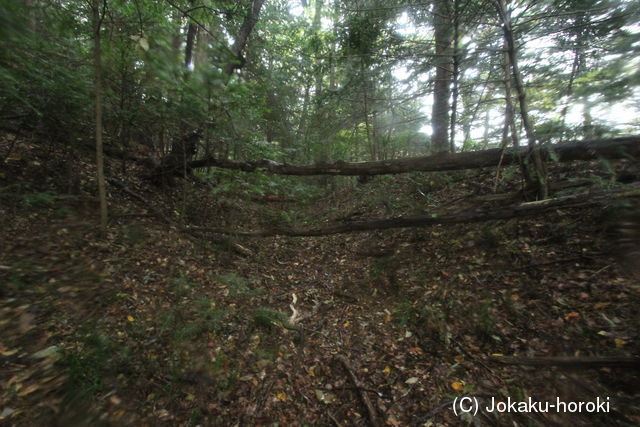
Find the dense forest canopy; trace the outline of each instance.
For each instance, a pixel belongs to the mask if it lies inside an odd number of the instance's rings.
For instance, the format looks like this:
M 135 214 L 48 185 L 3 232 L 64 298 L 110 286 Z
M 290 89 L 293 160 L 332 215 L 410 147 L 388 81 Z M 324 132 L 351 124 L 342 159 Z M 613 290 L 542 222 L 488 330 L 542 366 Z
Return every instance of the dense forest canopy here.
M 221 158 L 249 160 L 263 158 L 292 162 L 381 160 L 442 151 L 472 150 L 518 144 L 532 138 L 541 143 L 635 134 L 640 130 L 640 62 L 640 12 L 637 2 L 618 0 L 543 1 L 445 0 L 422 2 L 367 0 L 269 0 L 265 1 L 199 0 L 27 0 L 0 4 L 0 111 L 0 123 L 6 128 L 20 128 L 48 136 L 66 145 L 81 142 L 92 136 L 95 64 L 92 59 L 98 27 L 105 146 L 160 157 L 171 150 L 171 142 L 196 129 L 202 132 L 196 152 Z M 519 79 L 527 102 L 519 105 Z M 513 42 L 513 60 L 510 56 L 509 36 Z

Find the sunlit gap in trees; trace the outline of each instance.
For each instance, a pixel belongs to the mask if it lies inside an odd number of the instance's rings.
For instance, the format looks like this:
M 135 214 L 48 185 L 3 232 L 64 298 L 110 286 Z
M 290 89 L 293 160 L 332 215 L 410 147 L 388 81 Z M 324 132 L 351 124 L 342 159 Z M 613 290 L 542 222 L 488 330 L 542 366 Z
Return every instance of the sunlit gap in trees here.
M 626 99 L 613 103 L 607 103 L 598 95 L 591 95 L 585 98 L 585 102 L 589 104 L 590 113 L 594 119 L 594 124 L 604 124 L 620 130 L 627 130 L 632 133 L 640 132 L 640 101 L 640 89 L 634 89 Z M 529 39 L 520 46 L 523 66 L 532 65 L 540 61 L 546 61 L 560 73 L 570 74 L 573 59 L 567 56 L 567 51 L 560 51 L 552 35 Z M 550 111 L 544 111 L 532 104 L 531 110 L 539 119 L 552 120 L 560 117 L 564 108 L 566 108 L 564 121 L 567 126 L 579 126 L 584 122 L 586 104 L 564 96 L 560 103 Z M 502 102 L 495 102 L 495 107 L 490 109 L 482 120 L 478 120 L 472 125 L 470 135 L 473 140 L 481 140 L 488 134 L 494 133 L 504 125 L 504 106 Z M 410 71 L 415 60 L 403 60 L 393 67 L 392 74 L 395 80 L 404 85 L 404 92 L 408 94 L 420 91 L 432 76 L 430 72 L 416 78 Z M 431 31 L 414 26 L 407 12 L 402 12 L 395 21 L 395 29 L 401 35 L 408 38 L 414 37 L 422 39 L 432 37 Z M 417 98 L 421 104 L 420 110 L 426 117 L 419 131 L 427 135 L 432 135 L 432 128 L 429 122 L 432 106 L 432 94 L 428 92 Z M 640 64 L 640 58 L 632 58 L 622 71 L 631 74 Z M 481 75 L 479 69 L 469 68 L 463 73 L 466 79 L 477 78 Z M 640 24 L 633 24 L 623 28 L 631 34 L 640 34 Z M 463 38 L 461 45 L 466 46 L 466 50 L 474 50 L 478 45 Z M 455 143 L 457 147 L 462 147 L 464 140 L 463 132 L 457 132 Z M 620 54 L 612 54 L 601 58 L 605 61 L 619 60 Z M 459 114 L 464 114 L 464 107 L 459 104 Z M 636 47 L 640 42 L 636 42 L 631 45 Z

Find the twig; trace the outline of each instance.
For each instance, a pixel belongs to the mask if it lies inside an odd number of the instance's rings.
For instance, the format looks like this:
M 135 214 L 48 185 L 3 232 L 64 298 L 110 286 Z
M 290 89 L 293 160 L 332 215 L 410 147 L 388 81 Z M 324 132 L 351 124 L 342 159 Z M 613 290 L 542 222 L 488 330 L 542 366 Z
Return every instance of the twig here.
M 335 426 L 340 427 L 341 425 L 337 419 L 331 413 L 327 411 L 327 414 L 329 418 L 335 425 Z
M 494 357 L 489 360 L 494 362 L 509 365 L 546 366 L 555 366 L 577 368 L 614 367 L 625 368 L 640 369 L 640 358 L 632 356 L 627 357 L 623 356 L 603 356 L 573 357 L 565 357 L 562 356 L 558 357 Z
M 483 362 L 483 360 L 475 356 L 468 351 L 466 349 L 460 342 L 453 338 L 450 340 L 471 360 L 477 363 L 483 368 L 495 379 L 500 383 L 504 384 L 502 378 L 495 374 L 492 369 Z
M 600 269 L 594 273 L 590 275 L 587 279 L 588 280 L 594 277 L 600 273 L 604 271 L 610 267 L 611 267 L 611 264 L 609 264 L 604 267 Z
M 454 401 L 445 401 L 439 405 L 434 408 L 429 412 L 425 415 L 416 419 L 415 420 L 415 425 L 422 424 L 432 418 L 439 412 L 444 408 L 449 407 L 447 406 L 451 407 L 454 403 Z
M 170 218 L 166 216 L 159 210 L 154 207 L 153 206 L 150 201 L 126 187 L 123 183 L 116 179 L 111 177 L 104 177 L 109 183 L 118 188 L 133 198 L 145 204 L 148 209 L 151 210 L 154 215 L 162 220 L 172 226 L 177 225 Z
M 274 384 L 274 380 L 270 380 L 267 384 L 265 388 L 263 385 L 263 390 L 257 400 L 255 415 L 256 418 L 260 415 L 264 407 L 264 405 L 269 394 Z
M 504 157 L 505 151 L 504 151 L 506 144 L 506 139 L 504 144 L 503 142 L 501 149 L 503 149 L 502 150 L 496 169 L 495 179 L 493 191 L 496 194 L 499 182 L 501 168 Z
M 358 391 L 359 396 L 362 402 L 367 409 L 368 417 L 372 425 L 376 426 L 380 425 L 375 409 L 368 396 L 361 386 L 350 364 L 348 359 L 343 355 L 338 355 L 337 358 L 341 363 L 344 367 L 348 373 L 351 380 L 354 386 Z
M 582 255 L 577 257 L 575 257 L 560 259 L 556 260 L 542 263 L 531 264 L 520 267 L 515 268 L 511 268 L 511 271 L 529 270 L 530 269 L 547 266 L 562 263 L 568 263 L 585 259 Z
M 334 387 L 330 388 L 324 387 L 316 387 L 316 389 L 324 391 L 328 391 L 349 390 L 360 390 L 365 391 L 376 394 L 380 397 L 381 397 L 385 396 L 383 394 L 376 390 L 364 387 Z
M 152 203 L 142 196 L 126 187 L 122 182 L 112 177 L 105 177 L 108 182 L 121 190 L 133 198 L 141 202 L 151 211 L 153 215 L 159 218 L 171 226 L 176 228 L 183 233 L 194 235 L 193 234 L 198 232 L 198 230 L 193 230 L 187 227 L 183 227 L 176 223 L 170 218 L 162 213 L 159 209 L 155 208 Z M 217 243 L 227 244 L 233 251 L 240 255 L 248 257 L 249 256 L 253 256 L 253 252 L 249 249 L 229 239 L 223 239 L 215 238 L 211 240 Z

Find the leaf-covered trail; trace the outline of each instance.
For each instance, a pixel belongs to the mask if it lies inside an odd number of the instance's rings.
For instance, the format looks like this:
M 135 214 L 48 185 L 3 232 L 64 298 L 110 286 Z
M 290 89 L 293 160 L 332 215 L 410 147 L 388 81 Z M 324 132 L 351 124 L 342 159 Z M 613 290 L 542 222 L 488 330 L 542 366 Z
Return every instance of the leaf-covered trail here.
M 629 424 L 638 421 L 637 371 L 612 367 L 569 370 L 551 367 L 505 366 L 493 360 L 500 356 L 626 356 L 638 354 L 638 283 L 625 273 L 610 249 L 611 238 L 602 227 L 602 210 L 560 210 L 538 218 L 312 238 L 277 237 L 238 241 L 253 253 L 243 257 L 228 246 L 170 228 L 125 193 L 112 188 L 113 221 L 106 236 L 96 235 L 92 207 L 31 184 L 0 207 L 9 225 L 0 230 L 1 266 L 0 416 L 16 425 L 84 424 L 101 421 L 121 425 L 326 425 L 368 425 L 372 418 L 389 425 L 443 423 L 450 426 L 468 421 L 457 418 L 449 405 L 457 396 L 472 395 L 482 398 L 588 401 L 609 395 L 615 404 L 609 414 L 514 414 L 478 413 L 478 420 L 489 423 Z M 208 196 L 197 187 L 186 189 L 199 196 L 196 214 L 220 219 L 224 226 L 257 228 L 286 209 L 306 218 L 398 215 L 415 206 L 413 181 L 393 178 L 346 190 L 303 207 Z M 428 210 L 493 185 L 490 178 L 464 178 L 455 184 L 432 184 L 423 207 Z M 185 201 L 181 188 L 162 193 L 142 180 L 129 179 L 128 185 L 170 215 Z M 39 168 L 9 171 L 18 176 L 33 176 Z

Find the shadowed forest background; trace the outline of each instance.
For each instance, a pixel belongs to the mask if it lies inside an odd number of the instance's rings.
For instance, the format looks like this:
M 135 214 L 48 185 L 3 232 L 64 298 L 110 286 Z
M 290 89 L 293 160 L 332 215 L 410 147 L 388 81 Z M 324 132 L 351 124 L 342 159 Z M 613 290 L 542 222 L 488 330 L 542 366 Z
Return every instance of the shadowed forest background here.
M 630 425 L 640 422 L 638 393 L 640 206 L 640 6 L 631 0 L 432 0 L 428 1 L 334 0 L 0 0 L 0 420 L 12 425 L 434 425 Z M 610 397 L 610 413 L 495 413 L 484 410 L 459 417 L 450 408 L 461 395 L 489 400 L 588 401 Z

